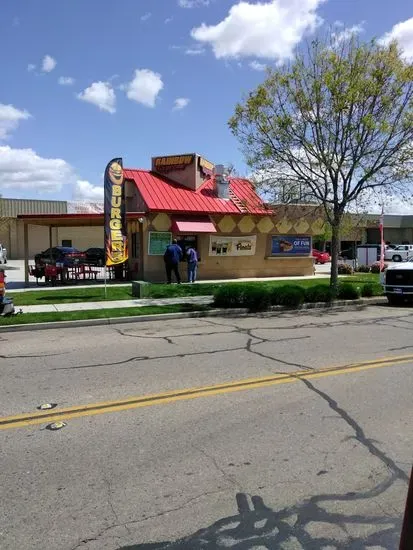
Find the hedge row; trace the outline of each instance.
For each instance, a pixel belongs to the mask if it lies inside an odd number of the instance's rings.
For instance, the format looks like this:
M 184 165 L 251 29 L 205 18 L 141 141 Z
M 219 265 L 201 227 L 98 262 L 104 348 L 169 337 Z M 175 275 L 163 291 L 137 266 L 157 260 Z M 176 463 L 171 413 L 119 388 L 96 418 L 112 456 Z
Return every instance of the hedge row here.
M 359 273 L 370 273 L 379 274 L 381 270 L 380 269 L 380 263 L 376 263 L 370 266 L 364 265 L 358 266 L 355 271 Z M 338 265 L 338 275 L 353 275 L 354 271 L 353 267 L 351 265 L 342 263 Z M 384 264 L 384 270 L 388 268 L 388 264 Z
M 246 308 L 254 312 L 267 310 L 272 306 L 281 306 L 292 309 L 297 308 L 304 303 L 329 303 L 335 299 L 350 300 L 358 300 L 361 296 L 370 297 L 382 294 L 382 287 L 378 284 L 369 283 L 359 286 L 348 282 L 340 284 L 336 295 L 328 285 L 320 284 L 306 288 L 293 284 L 288 284 L 281 286 L 272 286 L 243 283 L 231 283 L 223 285 L 214 292 L 214 306 L 222 308 Z

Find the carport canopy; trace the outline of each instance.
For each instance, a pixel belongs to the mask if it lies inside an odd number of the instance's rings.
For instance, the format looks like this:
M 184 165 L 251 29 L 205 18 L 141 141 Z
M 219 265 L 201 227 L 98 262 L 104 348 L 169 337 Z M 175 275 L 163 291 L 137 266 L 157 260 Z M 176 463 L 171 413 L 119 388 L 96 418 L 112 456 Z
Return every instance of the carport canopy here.
M 37 225 L 49 227 L 49 247 L 52 248 L 52 232 L 53 228 L 66 227 L 97 227 L 101 226 L 103 232 L 104 222 L 104 213 L 74 213 L 70 214 L 51 214 L 19 215 L 16 217 L 24 222 L 24 257 L 25 285 L 29 287 L 29 259 L 28 255 L 29 247 L 29 238 L 28 225 Z M 143 218 L 147 215 L 143 212 L 127 212 L 126 217 L 127 221 Z
M 95 213 L 91 214 L 50 214 L 20 215 L 16 217 L 24 222 L 24 260 L 25 286 L 29 286 L 29 259 L 28 255 L 29 247 L 29 232 L 28 227 L 31 225 L 37 225 L 49 227 L 49 247 L 52 248 L 52 229 L 58 227 L 79 227 L 104 226 L 104 213 Z

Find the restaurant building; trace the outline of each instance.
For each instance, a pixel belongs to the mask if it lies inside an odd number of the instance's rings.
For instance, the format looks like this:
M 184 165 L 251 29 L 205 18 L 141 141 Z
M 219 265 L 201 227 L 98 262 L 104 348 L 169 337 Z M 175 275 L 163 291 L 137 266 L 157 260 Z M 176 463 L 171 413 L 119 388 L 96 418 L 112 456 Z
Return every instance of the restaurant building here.
M 218 279 L 307 275 L 313 275 L 312 238 L 323 230 L 324 222 L 322 212 L 313 206 L 291 206 L 269 207 L 261 199 L 250 181 L 236 177 L 226 177 L 222 166 L 215 166 L 197 154 L 152 158 L 152 170 L 124 169 L 126 202 L 128 221 L 130 268 L 135 278 L 151 281 L 163 281 L 165 277 L 163 257 L 166 247 L 175 237 L 183 249 L 194 245 L 200 258 L 199 277 L 205 280 Z

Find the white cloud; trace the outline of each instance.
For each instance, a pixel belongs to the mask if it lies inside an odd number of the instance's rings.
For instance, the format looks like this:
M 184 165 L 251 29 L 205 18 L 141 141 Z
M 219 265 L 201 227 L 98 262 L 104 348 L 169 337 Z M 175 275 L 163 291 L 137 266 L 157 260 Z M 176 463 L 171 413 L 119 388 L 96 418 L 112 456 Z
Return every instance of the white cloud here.
M 49 55 L 47 55 L 43 58 L 42 63 L 42 72 L 48 73 L 54 70 L 57 64 L 56 60 L 52 57 Z
M 411 62 L 413 61 L 413 17 L 409 19 L 394 25 L 390 32 L 387 33 L 382 37 L 381 42 L 386 45 L 393 41 L 393 40 L 397 41 L 400 47 L 403 51 L 405 59 Z
M 334 45 L 338 45 L 348 40 L 352 37 L 364 32 L 364 22 L 359 23 L 350 27 L 343 28 L 343 24 L 335 25 L 342 30 L 332 32 L 331 38 Z
M 169 17 L 165 19 L 164 23 L 167 24 L 171 23 L 173 21 L 173 17 Z
M 188 106 L 190 102 L 190 99 L 188 98 L 177 98 L 174 103 L 174 107 L 173 110 L 178 111 L 176 110 L 181 110 Z
M 201 55 L 205 53 L 205 49 L 202 47 L 197 46 L 195 47 L 186 49 L 185 54 L 188 55 L 194 56 Z
M 103 200 L 104 196 L 104 190 L 103 186 L 98 186 L 92 185 L 89 181 L 85 180 L 77 180 L 74 189 L 74 198 L 77 199 Z
M 217 24 L 208 26 L 204 24 L 192 30 L 191 35 L 194 39 L 202 43 L 211 45 L 217 59 L 226 58 L 254 57 L 271 59 L 282 61 L 291 57 L 295 47 L 306 34 L 313 32 L 322 21 L 315 11 L 326 0 L 274 0 L 270 2 L 253 3 L 242 1 L 232 6 L 226 18 Z
M 18 126 L 21 121 L 29 119 L 31 116 L 29 112 L 25 110 L 18 109 L 12 105 L 0 104 L 0 139 L 3 140 L 9 138 L 10 133 L 17 129 Z
M 28 72 L 32 72 L 36 69 L 36 65 L 31 63 L 29 65 L 28 63 L 27 70 Z
M 195 8 L 203 6 L 207 6 L 210 4 L 210 0 L 178 0 L 178 6 L 182 8 L 186 8 L 188 9 Z
M 0 146 L 0 190 L 12 189 L 13 190 L 26 190 L 42 192 L 55 192 L 61 190 L 62 186 L 72 180 L 73 174 L 71 166 L 65 161 L 61 159 L 45 158 L 39 156 L 36 152 L 31 149 L 17 149 L 6 146 Z
M 148 107 L 154 107 L 158 96 L 164 86 L 161 75 L 148 69 L 137 69 L 133 80 L 126 85 L 126 92 L 129 99 L 137 102 Z
M 253 61 L 249 63 L 249 65 L 253 70 L 260 71 L 265 71 L 267 66 L 257 61 Z
M 65 86 L 70 86 L 74 84 L 75 83 L 75 79 L 71 77 L 65 77 L 61 76 L 63 77 L 59 77 L 58 82 L 60 85 Z
M 140 19 L 143 23 L 144 22 L 150 19 L 152 15 L 152 13 L 148 12 L 146 13 L 140 17 Z
M 116 95 L 110 83 L 100 81 L 90 84 L 92 85 L 77 95 L 78 99 L 95 105 L 101 110 L 114 114 L 116 111 Z

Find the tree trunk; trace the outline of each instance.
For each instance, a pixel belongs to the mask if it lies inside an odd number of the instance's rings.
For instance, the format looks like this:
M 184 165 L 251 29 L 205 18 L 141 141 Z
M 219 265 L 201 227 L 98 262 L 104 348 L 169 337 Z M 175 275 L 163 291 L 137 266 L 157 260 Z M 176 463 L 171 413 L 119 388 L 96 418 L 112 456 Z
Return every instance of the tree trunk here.
M 331 270 L 330 285 L 333 289 L 337 290 L 338 286 L 338 258 L 340 250 L 340 228 L 341 218 L 338 216 L 336 216 L 333 223 L 331 225 L 332 230 L 331 245 Z

